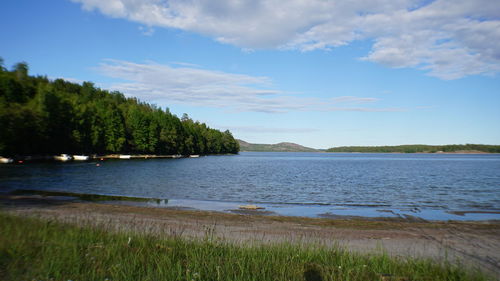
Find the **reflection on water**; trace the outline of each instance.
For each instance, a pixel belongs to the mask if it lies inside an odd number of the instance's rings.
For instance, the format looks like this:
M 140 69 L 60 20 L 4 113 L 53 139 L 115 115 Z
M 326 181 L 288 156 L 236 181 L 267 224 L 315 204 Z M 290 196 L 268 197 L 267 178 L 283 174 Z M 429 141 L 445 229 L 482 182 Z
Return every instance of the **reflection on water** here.
M 213 156 L 190 159 L 111 160 L 100 162 L 100 167 L 91 162 L 79 163 L 36 163 L 21 165 L 0 165 L 0 191 L 19 189 L 53 190 L 69 192 L 171 199 L 165 205 L 219 211 L 236 210 L 240 204 L 252 203 L 264 206 L 267 211 L 285 215 L 316 216 L 322 214 L 376 216 L 401 216 L 406 214 L 430 219 L 500 219 L 500 215 L 493 213 L 457 213 L 453 211 L 500 211 L 500 155 L 389 154 L 338 154 L 316 153 L 242 153 L 236 156 Z

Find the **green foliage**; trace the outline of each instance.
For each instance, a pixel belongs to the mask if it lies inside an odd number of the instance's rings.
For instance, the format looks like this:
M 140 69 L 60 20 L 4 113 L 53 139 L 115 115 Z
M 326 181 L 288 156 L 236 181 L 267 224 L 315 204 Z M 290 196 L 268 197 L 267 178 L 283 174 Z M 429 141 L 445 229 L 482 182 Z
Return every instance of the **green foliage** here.
M 182 120 L 168 111 L 139 101 L 134 98 L 125 98 L 123 94 L 118 92 L 111 92 L 97 88 L 91 82 L 85 82 L 81 85 L 58 79 L 50 82 L 46 77 L 34 77 L 28 75 L 28 65 L 24 62 L 16 64 L 11 72 L 3 67 L 3 60 L 0 61 L 0 155 L 5 156 L 37 154 L 82 153 L 137 153 L 160 154 L 205 154 L 238 153 L 239 149 L 237 142 L 229 132 L 222 132 L 209 128 L 205 124 L 193 121 L 185 114 Z
M 471 144 L 466 144 L 464 145 L 411 145 L 389 146 L 354 146 L 336 147 L 328 149 L 327 152 L 350 152 L 373 153 L 425 153 L 448 152 L 473 151 L 491 153 L 500 153 L 500 145 L 493 145 Z
M 82 227 L 50 221 L 22 218 L 0 213 L 0 280 L 203 280 L 229 280 L 233 281 L 254 280 L 352 280 L 488 280 L 487 276 L 477 272 L 469 272 L 461 267 L 429 260 L 417 259 L 391 258 L 383 254 L 361 255 L 333 247 L 315 246 L 302 246 L 288 243 L 274 244 L 234 245 L 214 238 L 209 229 L 204 240 L 185 240 L 179 237 L 141 235 L 133 233 L 107 232 L 103 226 L 96 223 L 87 227 Z

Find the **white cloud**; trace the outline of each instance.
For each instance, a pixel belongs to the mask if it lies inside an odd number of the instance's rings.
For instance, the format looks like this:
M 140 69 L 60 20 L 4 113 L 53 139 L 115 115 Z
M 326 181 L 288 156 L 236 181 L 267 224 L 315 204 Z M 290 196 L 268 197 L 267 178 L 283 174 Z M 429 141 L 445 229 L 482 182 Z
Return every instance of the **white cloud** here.
M 81 84 L 86 81 L 83 80 L 69 77 L 49 77 L 49 79 L 53 81 L 57 79 L 61 79 L 72 83 Z
M 221 128 L 237 132 L 251 133 L 276 134 L 276 133 L 283 134 L 292 134 L 311 133 L 320 131 L 319 129 L 311 128 L 283 128 L 275 127 L 255 126 L 220 126 Z
M 364 24 L 368 33 L 377 35 L 372 51 L 364 59 L 385 64 L 394 67 L 414 67 L 429 70 L 429 74 L 443 79 L 457 79 L 467 75 L 486 74 L 492 74 L 500 71 L 500 48 L 498 42 L 500 42 L 500 5 L 491 5 L 496 1 L 486 1 L 456 0 L 452 1 L 438 0 L 428 5 L 412 11 L 400 11 L 394 14 L 382 15 L 371 15 L 364 18 Z M 396 23 L 395 27 L 386 28 Z
M 342 97 L 338 97 L 332 98 L 332 101 L 338 103 L 344 102 L 351 103 L 357 103 L 355 104 L 362 103 L 366 103 L 375 102 L 379 100 L 380 99 L 374 98 L 363 98 L 351 96 L 340 96 Z
M 144 26 L 139 26 L 139 28 L 138 28 L 141 33 L 146 36 L 152 36 L 154 34 L 155 30 L 150 26 L 142 27 Z
M 393 108 L 365 107 L 352 107 L 352 105 L 363 103 L 373 103 L 379 100 L 375 98 L 345 96 L 328 99 L 305 97 L 295 94 L 288 94 L 272 88 L 272 83 L 269 78 L 229 73 L 185 66 L 190 64 L 177 63 L 170 65 L 163 65 L 151 62 L 142 64 L 116 60 L 106 60 L 97 68 L 103 75 L 125 81 L 110 86 L 111 90 L 116 90 L 145 101 L 152 102 L 172 103 L 206 107 L 223 108 L 230 111 L 238 111 L 276 113 L 283 113 L 293 111 L 347 111 L 370 112 L 386 112 L 401 111 L 401 109 Z
M 500 71 L 500 5 L 497 0 L 340 0 L 336 1 L 314 0 L 240 0 L 236 1 L 214 0 L 106 0 L 71 0 L 80 3 L 85 10 L 97 10 L 111 17 L 128 19 L 145 25 L 180 29 L 200 33 L 214 38 L 220 42 L 236 45 L 246 50 L 264 48 L 297 49 L 303 51 L 318 49 L 327 49 L 348 44 L 355 40 L 369 39 L 375 41 L 372 50 L 363 59 L 396 68 L 411 67 L 426 70 L 430 75 L 446 79 L 457 79 L 468 75 L 485 74 L 494 74 Z

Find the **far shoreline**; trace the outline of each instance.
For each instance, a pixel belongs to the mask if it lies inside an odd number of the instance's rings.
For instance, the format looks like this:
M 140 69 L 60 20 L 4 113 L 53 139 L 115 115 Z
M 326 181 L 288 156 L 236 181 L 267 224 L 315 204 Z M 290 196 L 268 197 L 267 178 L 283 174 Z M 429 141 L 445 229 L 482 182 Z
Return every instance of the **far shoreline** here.
M 317 154 L 321 153 L 328 154 L 400 154 L 409 155 L 416 154 L 449 155 L 500 155 L 500 153 L 479 151 L 465 151 L 443 152 L 358 152 L 354 151 L 348 152 L 331 152 L 322 150 L 314 151 L 254 151 L 242 150 L 237 153 L 211 154 L 189 155 L 168 155 L 146 154 L 105 154 L 101 155 L 95 154 L 80 154 L 76 156 L 84 155 L 89 157 L 87 160 L 74 160 L 74 159 L 62 161 L 55 159 L 61 155 L 75 156 L 72 154 L 68 154 L 50 155 L 46 154 L 32 155 L 4 155 L 0 156 L 1 159 L 10 159 L 11 161 L 0 162 L 0 164 L 21 164 L 27 162 L 75 162 L 113 160 L 123 160 L 146 159 L 168 159 L 191 158 L 195 158 L 209 156 L 232 156 L 239 155 L 239 153 L 253 152 L 264 153 L 310 153 Z
M 323 151 L 319 150 L 319 151 L 308 152 L 300 151 L 239 151 L 242 152 L 269 152 L 276 153 L 274 152 L 283 153 L 290 153 L 288 152 L 297 153 L 316 153 L 337 154 L 409 154 L 407 155 L 416 154 L 455 154 L 489 154 L 500 155 L 500 153 L 491 152 L 475 151 L 468 151 L 446 152 L 333 152 Z

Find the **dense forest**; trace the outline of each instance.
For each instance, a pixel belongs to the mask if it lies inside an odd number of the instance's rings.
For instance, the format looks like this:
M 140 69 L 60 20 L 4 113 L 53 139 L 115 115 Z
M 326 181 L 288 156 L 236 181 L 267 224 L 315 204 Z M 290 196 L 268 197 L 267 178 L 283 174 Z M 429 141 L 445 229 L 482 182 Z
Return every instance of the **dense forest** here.
M 473 151 L 483 152 L 490 153 L 500 153 L 500 145 L 492 145 L 470 144 L 463 145 L 410 145 L 388 146 L 354 146 L 336 147 L 328 149 L 327 152 L 351 152 L 374 153 L 425 153 L 448 152 Z
M 24 62 L 15 64 L 10 71 L 5 68 L 0 57 L 0 152 L 2 156 L 69 153 L 74 154 L 134 153 L 149 154 L 209 154 L 238 153 L 240 146 L 229 131 L 222 132 L 208 127 L 203 123 L 193 121 L 185 114 L 180 118 L 170 112 L 140 101 L 135 98 L 126 98 L 121 92 L 111 92 L 97 88 L 90 82 L 78 84 L 59 79 L 52 81 L 43 76 L 29 76 L 28 65 Z

